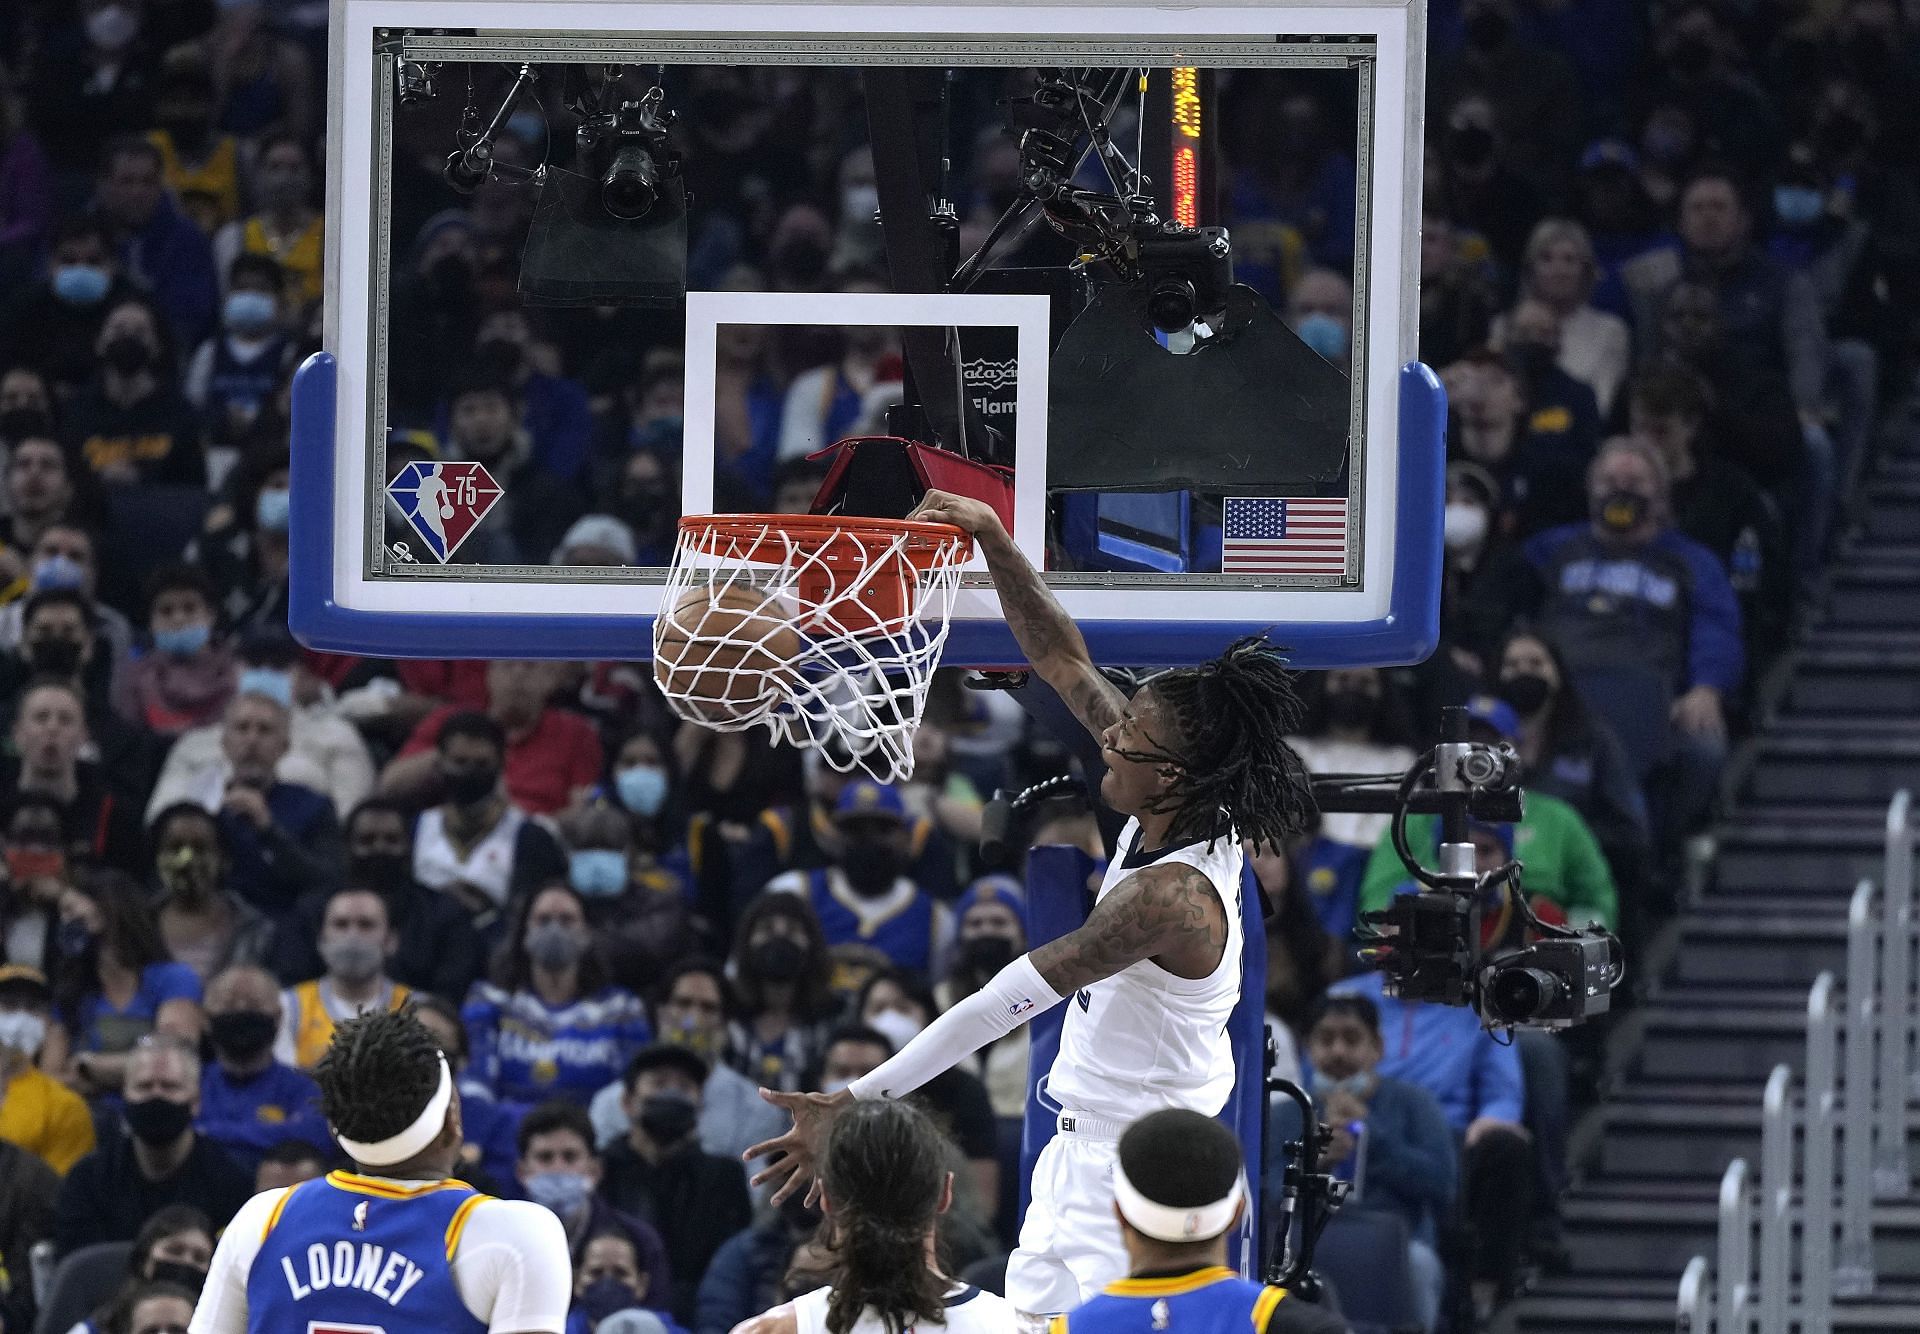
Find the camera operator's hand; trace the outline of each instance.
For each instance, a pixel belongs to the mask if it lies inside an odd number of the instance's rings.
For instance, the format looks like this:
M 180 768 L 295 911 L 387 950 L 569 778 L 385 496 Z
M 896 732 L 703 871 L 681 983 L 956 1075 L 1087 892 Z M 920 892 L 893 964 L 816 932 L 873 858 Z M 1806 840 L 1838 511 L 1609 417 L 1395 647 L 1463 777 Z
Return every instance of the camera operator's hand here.
M 1673 702 L 1670 715 L 1672 722 L 1683 731 L 1693 736 L 1720 737 L 1725 736 L 1726 726 L 1720 692 L 1707 684 L 1693 687 Z

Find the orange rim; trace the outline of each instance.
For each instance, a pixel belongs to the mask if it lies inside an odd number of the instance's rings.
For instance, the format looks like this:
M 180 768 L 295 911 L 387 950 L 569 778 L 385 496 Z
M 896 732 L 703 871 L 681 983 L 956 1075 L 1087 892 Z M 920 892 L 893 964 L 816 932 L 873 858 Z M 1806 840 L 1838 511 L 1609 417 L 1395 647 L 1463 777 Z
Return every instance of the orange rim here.
M 848 538 L 871 550 L 891 549 L 902 535 L 908 538 L 900 550 L 917 568 L 928 569 L 957 540 L 961 545 L 954 562 L 964 561 L 972 555 L 973 541 L 962 529 L 948 524 L 880 518 L 777 514 L 710 514 L 683 516 L 679 521 L 679 530 L 694 536 L 704 554 L 722 554 L 714 549 L 720 538 L 753 543 L 781 533 L 802 550 L 819 550 L 837 538 Z

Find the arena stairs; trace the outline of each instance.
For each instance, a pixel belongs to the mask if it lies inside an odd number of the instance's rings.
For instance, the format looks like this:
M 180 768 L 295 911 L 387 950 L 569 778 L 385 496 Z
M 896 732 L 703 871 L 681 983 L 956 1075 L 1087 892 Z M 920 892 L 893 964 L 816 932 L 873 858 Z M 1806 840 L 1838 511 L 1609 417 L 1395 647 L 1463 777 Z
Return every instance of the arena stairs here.
M 1604 1100 L 1581 1120 L 1574 1138 L 1574 1185 L 1563 1207 L 1571 1271 L 1539 1278 L 1529 1293 L 1505 1309 L 1495 1328 L 1535 1334 L 1603 1334 L 1674 1329 L 1678 1278 L 1692 1255 L 1714 1255 L 1717 1182 L 1735 1156 L 1759 1165 L 1762 1085 L 1777 1062 L 1803 1068 L 1807 990 L 1823 969 L 1844 978 L 1847 899 L 1861 878 L 1881 878 L 1886 803 L 1901 786 L 1920 792 L 1920 430 L 1879 449 L 1852 497 L 1821 595 L 1767 688 L 1758 735 L 1739 757 L 1702 882 L 1650 947 L 1640 1004 L 1621 1017 L 1608 1038 Z M 1873 1226 L 1879 1283 L 1874 1299 L 1836 1306 L 1836 1332 L 1920 1328 L 1920 1194 L 1877 1207 Z M 1920 1162 L 1920 1116 L 1908 1131 Z

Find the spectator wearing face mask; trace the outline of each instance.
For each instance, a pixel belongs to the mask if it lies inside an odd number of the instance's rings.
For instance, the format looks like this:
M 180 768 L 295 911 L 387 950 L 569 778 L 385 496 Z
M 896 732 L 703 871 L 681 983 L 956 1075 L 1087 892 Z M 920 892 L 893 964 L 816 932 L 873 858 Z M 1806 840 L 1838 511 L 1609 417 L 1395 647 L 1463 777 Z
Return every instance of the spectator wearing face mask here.
M 48 1036 L 52 995 L 45 977 L 38 969 L 18 964 L 0 965 L 0 1139 L 30 1154 L 54 1174 L 63 1175 L 95 1147 L 94 1123 L 83 1099 L 40 1070 L 35 1062 Z
M 1310 680 L 1301 735 L 1288 740 L 1312 774 L 1401 772 L 1414 761 L 1405 702 L 1381 671 L 1374 668 L 1337 669 Z M 1303 882 L 1325 931 L 1342 940 L 1350 933 L 1361 874 L 1369 854 L 1390 823 L 1385 816 L 1334 813 L 1322 816 L 1318 833 L 1301 855 Z
M 74 463 L 60 443 L 50 416 L 27 423 L 22 434 L 8 436 L 4 415 L 0 413 L 0 435 L 9 447 L 6 466 L 7 515 L 4 522 L 5 550 L 10 573 L 16 568 L 22 592 L 32 589 L 31 551 L 43 532 L 76 510 L 76 472 Z
M 496 779 L 504 773 L 506 792 L 516 807 L 535 815 L 552 815 L 581 800 L 602 780 L 603 752 L 598 735 L 584 717 L 550 703 L 561 683 L 560 668 L 555 663 L 501 659 L 486 664 L 486 713 L 499 733 L 491 761 Z M 381 777 L 382 794 L 405 800 L 430 799 L 441 794 L 459 796 L 444 785 L 450 770 L 440 742 L 443 728 L 460 709 L 453 703 L 434 708 L 416 724 L 396 759 L 388 764 Z M 478 800 L 478 771 L 470 764 L 475 776 L 463 781 L 466 805 Z
M 739 1013 L 730 1026 L 727 1060 L 737 1070 L 760 1087 L 790 1091 L 800 1088 L 805 1075 L 819 1060 L 838 1008 L 832 989 L 831 965 L 820 922 L 806 901 L 797 895 L 767 894 L 754 901 L 739 920 L 730 963 L 738 989 Z
M 844 788 L 835 806 L 834 823 L 842 845 L 832 865 L 808 872 L 790 872 L 769 882 L 767 892 L 804 894 L 820 921 L 828 944 L 861 943 L 878 949 L 898 966 L 927 975 L 943 962 L 953 934 L 952 912 L 906 875 L 911 851 L 904 803 L 896 788 L 861 779 Z
M 183 1292 L 192 1297 L 203 1289 L 213 1253 L 214 1230 L 204 1211 L 191 1205 L 177 1204 L 161 1208 L 141 1228 L 127 1257 L 126 1275 L 117 1292 L 69 1334 L 119 1334 L 132 1328 L 131 1321 L 144 1304 L 150 1314 L 163 1308 L 152 1299 L 157 1294 L 170 1299 Z
M 1306 1037 L 1312 1072 L 1310 1088 L 1318 1115 L 1333 1131 L 1319 1169 L 1352 1183 L 1353 1193 L 1343 1209 L 1394 1214 L 1405 1221 L 1410 1241 L 1409 1259 L 1420 1298 L 1422 1328 L 1436 1329 L 1447 1277 L 1436 1250 L 1439 1227 L 1452 1211 L 1459 1170 L 1453 1132 L 1431 1093 L 1418 1085 L 1378 1073 L 1384 1047 L 1377 1008 L 1364 996 L 1333 996 L 1320 999 Z M 1276 1143 L 1300 1138 L 1299 1109 L 1289 1098 L 1276 1098 L 1269 1112 L 1269 1137 Z M 1285 1159 L 1277 1155 L 1268 1164 L 1265 1188 L 1269 1201 L 1278 1201 Z
M 1442 642 L 1448 646 L 1453 664 L 1468 677 L 1480 678 L 1506 629 L 1519 609 L 1537 601 L 1537 575 L 1505 530 L 1499 485 L 1483 466 L 1460 460 L 1448 466 L 1443 532 L 1444 559 L 1441 607 Z
M 659 1233 L 647 1222 L 624 1214 L 609 1203 L 600 1192 L 604 1166 L 594 1144 L 591 1123 L 584 1109 L 568 1100 L 554 1100 L 533 1107 L 522 1120 L 518 1134 L 517 1182 L 527 1198 L 551 1210 L 565 1226 L 570 1251 L 577 1267 L 591 1238 L 610 1232 L 627 1238 L 639 1258 L 638 1294 L 648 1309 L 666 1315 L 671 1288 L 669 1263 Z
M 1521 537 L 1549 525 L 1571 521 L 1579 516 L 1579 484 L 1588 460 L 1577 449 L 1566 447 L 1571 418 L 1549 420 L 1558 430 L 1537 433 L 1521 379 L 1500 355 L 1481 347 L 1440 371 L 1449 399 L 1449 454 L 1480 466 L 1494 478 L 1502 490 L 1498 512 L 1510 515 L 1514 532 Z
M 140 298 L 115 304 L 102 323 L 94 349 L 100 370 L 94 380 L 75 397 L 64 418 L 65 436 L 97 478 L 106 483 L 166 483 L 205 485 L 205 460 L 199 419 L 177 390 L 170 348 L 153 307 Z
M 600 1193 L 615 1208 L 653 1224 L 664 1240 L 671 1273 L 676 1274 L 669 1305 L 677 1321 L 692 1323 L 699 1278 L 722 1243 L 751 1222 L 752 1208 L 739 1160 L 712 1155 L 701 1147 L 698 1130 L 703 1090 L 710 1072 L 707 1062 L 687 1046 L 660 1042 L 637 1053 L 626 1067 L 624 1107 L 631 1126 L 626 1136 L 606 1149 Z
M 236 964 L 261 964 L 275 955 L 275 924 L 235 893 L 230 886 L 229 863 L 215 818 L 198 804 L 180 803 L 161 811 L 150 830 L 154 851 L 154 880 L 162 891 L 154 904 L 157 925 L 170 957 L 191 968 L 204 981 Z
M 34 592 L 58 588 L 77 590 L 90 600 L 92 626 L 109 660 L 109 680 L 121 674 L 132 657 L 133 628 L 123 613 L 99 599 L 97 541 L 94 532 L 66 518 L 45 526 L 28 554 L 29 590 Z M 13 649 L 19 644 L 23 626 L 24 600 L 15 600 L 0 607 L 0 648 Z
M 109 703 L 114 669 L 110 647 L 97 631 L 97 604 L 76 588 L 52 588 L 30 594 L 21 613 L 21 638 L 15 652 L 0 659 L 0 699 L 18 700 L 28 683 L 37 681 L 61 684 L 83 695 L 89 746 L 82 756 L 98 762 L 120 790 L 131 795 L 147 789 L 158 762 L 158 748 L 152 735 L 121 717 Z
M 663 980 L 653 1012 L 654 1027 L 662 1043 L 687 1048 L 706 1064 L 708 1071 L 701 1088 L 698 1134 L 702 1149 L 738 1165 L 746 1149 L 783 1129 L 782 1115 L 759 1096 L 758 1086 L 725 1063 L 732 1000 L 722 964 L 697 955 L 678 961 Z M 611 1084 L 596 1094 L 590 1111 L 603 1147 L 626 1135 L 632 1119 L 624 1105 L 628 1089 L 624 1081 Z
M 683 956 L 695 945 L 688 876 L 668 872 L 635 845 L 630 820 L 611 804 L 600 802 L 568 811 L 557 822 L 568 851 L 568 881 L 586 902 L 593 936 L 617 984 L 638 994 L 650 993 L 668 962 Z
M 1590 471 L 1587 493 L 1593 514 L 1591 524 L 1553 529 L 1529 541 L 1526 552 L 1540 572 L 1544 591 L 1537 624 L 1560 645 L 1577 680 L 1596 681 L 1604 674 L 1611 687 L 1590 696 L 1623 736 L 1644 771 L 1657 768 L 1656 846 L 1670 850 L 1709 813 L 1727 752 L 1726 701 L 1741 683 L 1745 665 L 1738 601 L 1722 567 L 1708 550 L 1671 528 L 1669 483 L 1663 459 L 1649 445 L 1616 440 L 1604 447 Z
M 522 900 L 538 883 L 566 876 L 567 862 L 554 836 L 501 792 L 502 761 L 507 749 L 505 731 L 491 716 L 475 713 L 454 713 L 437 725 L 436 778 L 447 799 L 421 814 L 415 833 L 413 876 L 420 884 L 447 894 L 466 907 L 476 922 L 490 921 L 512 898 Z
M 162 153 L 145 139 L 125 136 L 108 144 L 94 200 L 94 211 L 107 225 L 125 271 L 151 294 L 174 339 L 184 346 L 195 346 L 213 326 L 219 293 L 212 253 L 206 236 L 180 212 L 164 186 Z
M 146 1219 L 168 1204 L 186 1204 L 200 1208 L 217 1227 L 225 1224 L 251 1194 L 251 1179 L 221 1149 L 195 1131 L 193 1123 L 199 1109 L 200 1062 L 192 1049 L 164 1037 L 140 1043 L 127 1060 L 122 1121 L 125 1129 L 75 1165 L 63 1183 L 56 1203 L 54 1241 L 60 1255 L 103 1241 L 133 1239 Z
M 65 218 L 55 227 L 44 279 L 18 289 L 0 319 L 0 344 L 6 364 L 27 366 L 44 373 L 62 399 L 69 399 L 94 376 L 101 325 L 109 311 L 140 294 L 140 289 L 122 274 L 101 220 L 88 215 Z
M 261 142 L 253 169 L 253 192 L 260 211 L 230 223 L 213 238 L 212 251 L 217 273 L 230 274 L 241 253 L 263 255 L 275 260 L 286 276 L 285 297 L 290 307 L 299 310 L 318 302 L 322 296 L 321 275 L 324 246 L 324 218 L 312 202 L 314 175 L 308 149 L 299 136 L 275 133 Z
M 426 888 L 414 879 L 412 820 L 405 808 L 375 797 L 355 808 L 346 821 L 347 886 L 375 891 L 383 901 L 398 944 L 386 967 L 390 976 L 414 990 L 462 997 L 483 968 L 483 949 L 469 913 L 453 897 Z M 316 951 L 325 899 L 307 895 L 297 908 L 297 924 L 278 934 L 273 969 L 284 976 L 311 976 L 325 967 Z
M 642 1305 L 648 1285 L 633 1242 L 623 1233 L 608 1231 L 590 1237 L 575 1266 L 574 1296 L 565 1327 L 566 1334 L 665 1334 L 681 1327 Z
M 221 308 L 220 331 L 199 345 L 187 368 L 183 392 L 207 426 L 210 444 L 231 449 L 242 446 L 263 414 L 271 411 L 275 395 L 293 369 L 297 350 L 280 305 L 285 283 L 279 264 L 268 256 L 244 254 L 233 262 Z
M 291 522 L 289 453 L 283 443 L 255 447 L 237 462 L 226 486 L 232 501 L 215 505 L 207 516 L 205 529 L 188 546 L 187 559 L 203 566 L 213 584 L 219 609 L 236 634 L 285 633 L 288 572 L 288 538 Z
M 620 1076 L 634 1052 L 652 1037 L 644 1006 L 635 995 L 610 983 L 604 961 L 592 944 L 584 898 L 564 883 L 550 884 L 520 901 L 485 979 L 475 984 L 461 1012 L 473 1049 L 472 1076 L 502 1101 L 532 1104 L 558 1098 L 584 1106 L 599 1089 Z
M 289 709 L 289 750 L 276 767 L 277 778 L 328 795 L 342 819 L 372 791 L 374 772 L 367 746 L 356 728 L 341 715 L 331 688 L 305 668 L 298 645 L 283 631 L 276 634 L 255 634 L 239 643 L 236 694 L 259 694 Z M 220 725 L 206 725 L 182 733 L 170 748 L 147 808 L 150 813 L 182 800 L 191 800 L 214 785 L 208 774 L 226 766 Z
M 1600 273 L 1592 240 L 1579 222 L 1557 217 L 1540 220 L 1531 233 L 1524 253 L 1521 289 L 1523 300 L 1542 304 L 1555 327 L 1554 363 L 1561 371 L 1592 390 L 1601 419 L 1606 417 L 1633 361 L 1630 327 L 1617 315 L 1596 308 L 1591 301 Z M 1492 327 L 1492 343 L 1498 348 L 1509 344 L 1518 312 L 1497 316 Z
M 274 1045 L 283 1020 L 283 997 L 273 976 L 257 966 L 239 965 L 216 975 L 206 988 L 208 1029 L 215 1060 L 202 1071 L 197 1128 L 251 1174 L 266 1153 L 278 1144 L 293 1140 L 322 1145 L 331 1138 L 319 1110 L 317 1087 L 309 1076 L 274 1058 Z
M 530 440 L 533 461 L 550 476 L 571 483 L 583 480 L 594 423 L 586 388 L 574 379 L 550 373 L 542 366 L 551 359 L 551 349 L 538 347 L 528 315 L 517 308 L 493 312 L 479 325 L 472 362 L 490 376 L 511 387 L 521 406 L 520 422 Z
M 1533 298 L 1522 298 L 1507 314 L 1494 343 L 1518 378 L 1529 409 L 1527 431 L 1538 443 L 1583 463 L 1599 443 L 1600 419 L 1595 390 L 1558 364 L 1562 340 L 1561 317 L 1552 304 Z
M 1300 339 L 1325 360 L 1345 372 L 1351 370 L 1353 293 L 1350 281 L 1331 269 L 1312 269 L 1302 275 L 1287 294 L 1287 322 Z
M 956 1066 L 922 1085 L 916 1095 L 960 1149 L 968 1163 L 975 1188 L 973 1200 L 982 1221 L 992 1218 L 999 1196 L 1000 1178 L 994 1108 L 979 1078 Z M 861 988 L 852 1011 L 857 1022 L 885 1036 L 894 1052 L 898 1052 L 938 1014 L 931 993 L 916 979 L 898 970 L 876 972 Z
M 150 648 L 123 675 L 115 707 L 129 721 L 166 738 L 218 720 L 233 698 L 238 674 L 232 650 L 223 636 L 216 636 L 212 588 L 203 571 L 182 562 L 161 568 L 148 581 L 146 607 Z
M 391 979 L 386 970 L 396 942 L 383 898 L 369 889 L 341 889 L 328 897 L 321 922 L 318 950 L 327 971 L 284 992 L 282 999 L 282 1021 L 272 1050 L 275 1061 L 310 1071 L 325 1053 L 338 1024 L 369 1010 L 399 1010 L 411 994 L 408 987 Z
M 942 1012 L 978 990 L 1012 960 L 1027 952 L 1026 902 L 1018 881 L 1009 875 L 991 875 L 975 880 L 953 906 L 957 926 L 957 945 L 952 966 L 933 992 L 935 1000 Z M 962 1064 L 985 1084 L 996 1117 L 1004 1121 L 1024 1118 L 1030 1041 L 1026 1025 L 1020 1025 Z

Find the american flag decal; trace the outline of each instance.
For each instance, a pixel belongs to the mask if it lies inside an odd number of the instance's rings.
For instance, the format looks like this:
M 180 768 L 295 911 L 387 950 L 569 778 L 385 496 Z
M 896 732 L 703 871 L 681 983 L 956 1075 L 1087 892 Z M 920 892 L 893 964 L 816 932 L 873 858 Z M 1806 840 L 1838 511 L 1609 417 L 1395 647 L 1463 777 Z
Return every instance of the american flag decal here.
M 1347 547 L 1347 500 L 1343 498 L 1232 498 L 1224 499 L 1222 573 L 1278 575 L 1341 575 L 1345 571 Z

